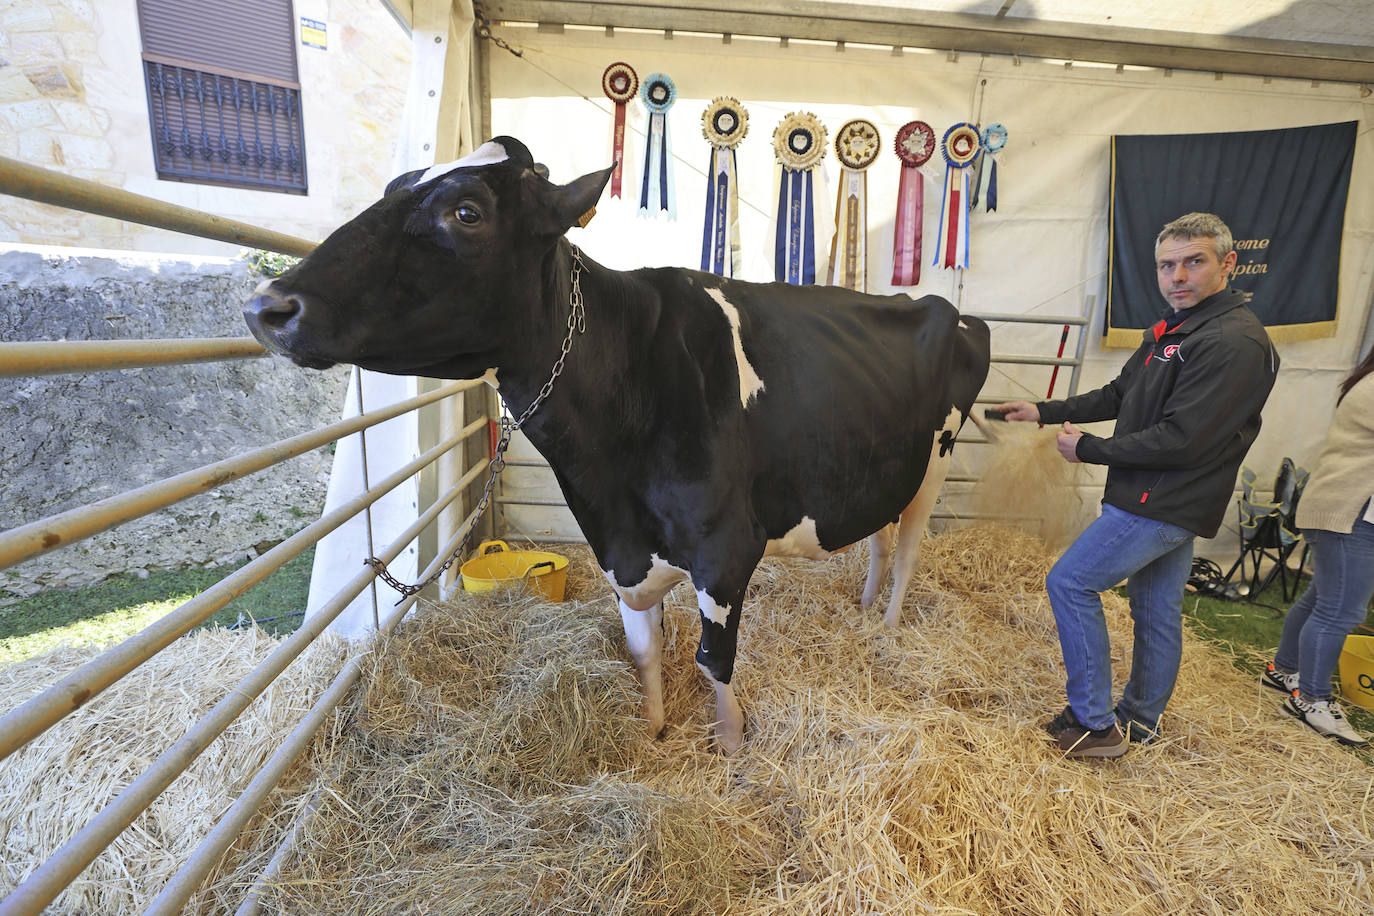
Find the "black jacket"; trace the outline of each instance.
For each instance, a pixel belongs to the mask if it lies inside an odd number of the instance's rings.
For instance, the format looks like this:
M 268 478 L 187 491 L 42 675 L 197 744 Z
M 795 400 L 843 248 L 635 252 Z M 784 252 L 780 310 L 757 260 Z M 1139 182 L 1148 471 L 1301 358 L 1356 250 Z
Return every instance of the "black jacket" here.
M 1145 332 L 1143 341 L 1114 381 L 1097 390 L 1063 400 L 1039 403 L 1041 423 L 1088 422 L 1117 419 L 1114 433 L 1107 439 L 1084 433 L 1075 451 L 1080 461 L 1109 466 L 1103 501 L 1127 512 L 1176 525 L 1205 537 L 1215 536 L 1230 503 L 1239 466 L 1261 427 L 1261 410 L 1278 374 L 1279 358 L 1258 318 L 1244 305 L 1245 294 L 1229 288 L 1206 298 L 1175 329 L 1167 330 L 1163 320 Z

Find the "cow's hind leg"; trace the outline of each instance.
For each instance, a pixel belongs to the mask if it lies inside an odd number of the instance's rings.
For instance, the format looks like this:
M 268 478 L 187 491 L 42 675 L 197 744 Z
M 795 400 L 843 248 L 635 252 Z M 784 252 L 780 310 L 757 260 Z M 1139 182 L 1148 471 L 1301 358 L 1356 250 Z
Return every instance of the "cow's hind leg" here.
M 621 599 L 619 606 L 626 635 L 628 648 L 640 681 L 643 695 L 642 714 L 647 721 L 650 737 L 661 734 L 664 724 L 664 697 L 662 667 L 663 633 L 663 614 L 661 600 L 644 611 L 634 610 Z
M 951 411 L 941 435 L 936 435 L 925 476 L 914 499 L 901 513 L 894 567 L 892 591 L 884 617 L 884 625 L 894 628 L 900 624 L 901 609 L 907 587 L 919 561 L 919 550 L 929 519 L 944 483 L 952 461 L 953 438 L 962 425 L 963 415 L 956 407 Z
M 861 600 L 861 606 L 869 608 L 876 600 L 889 566 L 889 553 L 892 540 L 893 525 L 887 524 L 869 537 L 868 543 L 870 555 L 867 577 Z

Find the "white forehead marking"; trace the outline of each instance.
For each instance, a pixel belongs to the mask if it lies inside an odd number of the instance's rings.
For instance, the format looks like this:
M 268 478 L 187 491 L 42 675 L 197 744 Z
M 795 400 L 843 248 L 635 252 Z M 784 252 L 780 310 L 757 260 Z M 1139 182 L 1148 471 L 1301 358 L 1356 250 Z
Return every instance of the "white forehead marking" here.
M 499 390 L 499 382 L 497 378 L 498 369 L 494 367 L 488 369 L 478 380 L 484 382 L 494 389 Z
M 650 570 L 642 581 L 630 586 L 619 586 L 613 570 L 603 570 L 603 573 L 620 598 L 630 606 L 651 605 L 658 603 L 669 590 L 686 576 L 686 570 L 673 566 L 660 558 L 657 554 L 652 554 Z
M 723 607 L 719 605 L 709 596 L 705 590 L 698 590 L 697 593 L 699 609 L 704 617 L 721 626 L 725 626 L 731 609 L 728 605 Z
M 798 557 L 817 560 L 822 560 L 832 556 L 831 552 L 821 547 L 817 536 L 815 519 L 805 515 L 802 520 L 785 534 L 782 538 L 768 541 L 765 548 L 765 556 L 777 556 Z
M 460 159 L 444 164 L 437 164 L 429 168 L 420 178 L 416 184 L 422 184 L 444 175 L 457 168 L 473 167 L 498 163 L 507 160 L 509 156 L 505 148 L 500 144 L 494 141 L 487 141 L 471 153 Z
M 962 329 L 968 329 L 969 326 L 961 319 L 958 323 L 958 327 Z
M 723 293 L 717 288 L 706 288 L 706 293 L 719 305 L 726 316 L 731 328 L 734 350 L 738 371 L 741 405 L 747 408 L 751 399 L 764 390 L 764 384 L 748 361 L 743 350 L 738 310 L 727 301 Z

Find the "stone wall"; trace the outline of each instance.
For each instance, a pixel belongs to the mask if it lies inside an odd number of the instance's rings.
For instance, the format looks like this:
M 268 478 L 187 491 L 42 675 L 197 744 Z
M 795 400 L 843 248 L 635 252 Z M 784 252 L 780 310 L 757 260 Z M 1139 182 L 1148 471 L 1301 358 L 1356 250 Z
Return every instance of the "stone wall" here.
M 310 193 L 301 195 L 157 179 L 154 165 L 136 0 L 0 0 L 0 155 L 216 215 L 317 241 L 375 200 L 393 174 L 394 148 L 403 117 L 410 66 L 410 38 L 377 0 L 295 0 L 295 13 L 327 23 L 328 49 L 297 45 Z M 235 246 L 0 195 L 0 246 L 5 242 L 234 255 Z
M 347 369 L 309 372 L 282 360 L 264 359 L 0 380 L 0 531 L 28 523 L 333 422 L 342 405 Z M 33 247 L 0 253 L 0 341 L 247 337 L 240 309 L 259 279 L 241 259 L 183 258 L 117 252 Z M 120 572 L 221 563 L 255 553 L 318 518 L 324 499 L 333 450 L 327 446 L 78 543 L 0 571 L 0 602 L 47 588 L 92 584 Z

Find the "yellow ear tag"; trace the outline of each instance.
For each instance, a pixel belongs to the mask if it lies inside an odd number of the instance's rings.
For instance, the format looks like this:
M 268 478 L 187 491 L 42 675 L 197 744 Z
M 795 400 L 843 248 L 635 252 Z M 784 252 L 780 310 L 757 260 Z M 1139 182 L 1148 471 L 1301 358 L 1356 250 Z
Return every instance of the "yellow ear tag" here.
M 585 228 L 595 215 L 596 211 L 595 206 L 587 211 L 578 218 L 578 224 L 580 228 Z

